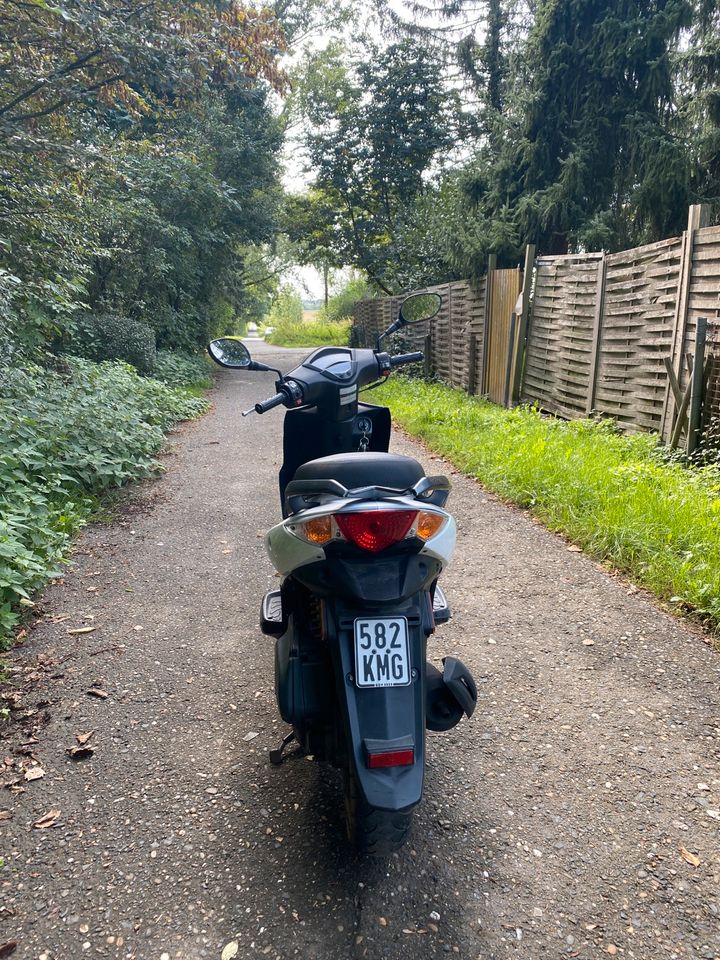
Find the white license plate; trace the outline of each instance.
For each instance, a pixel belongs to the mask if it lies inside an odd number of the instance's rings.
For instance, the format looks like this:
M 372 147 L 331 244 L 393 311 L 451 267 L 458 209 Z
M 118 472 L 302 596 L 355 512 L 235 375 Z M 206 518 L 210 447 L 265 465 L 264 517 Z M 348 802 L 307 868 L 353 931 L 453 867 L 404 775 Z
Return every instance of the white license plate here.
M 355 649 L 356 681 L 357 687 L 377 687 L 402 686 L 410 684 L 410 669 L 407 622 L 405 617 L 356 619 L 354 624 L 355 630 Z

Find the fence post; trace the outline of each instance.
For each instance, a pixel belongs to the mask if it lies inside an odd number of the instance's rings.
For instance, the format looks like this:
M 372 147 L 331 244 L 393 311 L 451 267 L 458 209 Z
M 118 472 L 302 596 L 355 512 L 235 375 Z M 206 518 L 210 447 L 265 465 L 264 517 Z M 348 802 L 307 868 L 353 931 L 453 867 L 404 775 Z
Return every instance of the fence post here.
M 475 395 L 476 391 L 477 348 L 477 334 L 471 333 L 469 337 L 468 377 L 467 392 L 470 396 Z
M 489 254 L 487 271 L 485 297 L 485 304 L 483 326 L 483 363 L 481 373 L 479 394 L 484 396 L 487 392 L 488 366 L 489 355 L 488 344 L 491 320 L 492 290 L 493 274 L 497 266 L 497 254 Z
M 424 375 L 427 380 L 431 379 L 432 375 L 432 336 L 428 333 L 424 339 Z
M 586 413 L 589 417 L 594 407 L 598 375 L 604 301 L 607 266 L 606 257 L 604 251 L 598 264 L 598 274 L 596 290 L 596 300 L 594 317 L 589 375 L 588 392 L 586 404 Z
M 671 358 L 679 383 L 682 373 L 682 360 L 685 348 L 687 329 L 690 284 L 692 276 L 693 248 L 695 231 L 710 223 L 711 208 L 706 204 L 696 204 L 689 207 L 688 228 L 684 233 L 674 323 Z M 677 408 L 669 381 L 666 387 L 661 424 L 661 436 L 664 440 L 672 433 L 673 418 Z
M 518 320 L 519 325 L 517 341 L 517 352 L 516 356 L 511 400 L 516 401 L 520 400 L 528 333 L 528 326 L 530 303 L 530 296 L 532 285 L 536 248 L 535 244 L 527 244 L 525 252 L 523 279 L 521 309 Z
M 686 449 L 688 455 L 692 454 L 698 445 L 701 426 L 702 406 L 705 369 L 705 351 L 707 331 L 707 318 L 700 316 L 697 320 L 693 364 Z

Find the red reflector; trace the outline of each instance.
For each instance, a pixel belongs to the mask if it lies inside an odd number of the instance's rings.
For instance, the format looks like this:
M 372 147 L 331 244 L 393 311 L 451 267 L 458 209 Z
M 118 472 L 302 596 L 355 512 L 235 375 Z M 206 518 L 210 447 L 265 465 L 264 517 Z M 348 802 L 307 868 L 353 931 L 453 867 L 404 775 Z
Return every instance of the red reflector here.
M 382 510 L 353 513 L 339 513 L 334 515 L 338 526 L 344 536 L 359 547 L 371 552 L 377 552 L 405 538 L 417 517 L 416 511 L 394 510 Z
M 414 749 L 410 748 L 396 751 L 382 752 L 368 755 L 368 767 L 372 769 L 403 766 L 414 765 Z

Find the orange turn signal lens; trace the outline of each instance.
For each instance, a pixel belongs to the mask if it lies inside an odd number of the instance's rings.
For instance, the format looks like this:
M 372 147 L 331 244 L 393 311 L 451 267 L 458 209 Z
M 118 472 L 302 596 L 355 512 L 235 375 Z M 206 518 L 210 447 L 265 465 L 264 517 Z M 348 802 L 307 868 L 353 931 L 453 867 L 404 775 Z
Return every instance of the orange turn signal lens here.
M 445 523 L 445 518 L 440 514 L 427 511 L 420 511 L 418 515 L 417 528 L 416 527 L 417 536 L 426 541 L 436 534 Z
M 329 515 L 315 518 L 299 525 L 301 534 L 308 542 L 320 545 L 327 543 L 333 538 L 332 518 Z

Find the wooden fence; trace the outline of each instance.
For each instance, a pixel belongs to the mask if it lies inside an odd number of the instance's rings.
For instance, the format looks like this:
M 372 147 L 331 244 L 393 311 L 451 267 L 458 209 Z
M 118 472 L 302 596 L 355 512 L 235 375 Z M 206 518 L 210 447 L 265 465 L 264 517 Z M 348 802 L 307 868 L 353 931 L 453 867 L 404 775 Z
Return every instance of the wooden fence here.
M 568 418 L 602 415 L 612 417 L 625 429 L 658 432 L 666 442 L 676 445 L 684 434 L 686 449 L 695 449 L 702 423 L 720 419 L 720 226 L 707 226 L 707 208 L 691 207 L 687 229 L 682 236 L 610 255 L 600 253 L 534 258 L 534 248 L 528 248 L 524 271 L 496 271 L 492 257 L 486 277 L 477 284 L 459 282 L 428 288 L 444 296 L 440 316 L 426 329 L 412 332 L 416 343 L 427 337 L 427 368 L 449 384 L 508 405 L 520 401 L 536 403 L 544 410 Z M 369 345 L 396 315 L 402 297 L 360 301 L 354 309 L 357 340 Z

